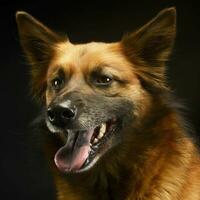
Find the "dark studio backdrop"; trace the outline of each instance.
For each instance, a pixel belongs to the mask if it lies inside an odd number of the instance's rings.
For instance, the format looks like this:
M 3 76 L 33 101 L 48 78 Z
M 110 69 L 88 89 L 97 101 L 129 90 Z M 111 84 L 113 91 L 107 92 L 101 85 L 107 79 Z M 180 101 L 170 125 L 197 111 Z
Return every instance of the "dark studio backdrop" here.
M 178 32 L 174 52 L 168 65 L 168 71 L 169 83 L 176 94 L 183 102 L 187 108 L 185 115 L 188 120 L 193 126 L 198 138 L 200 138 L 200 32 L 200 9 L 198 5 L 198 1 L 143 1 L 98 1 L 90 3 L 85 1 L 66 1 L 61 2 L 57 1 L 31 1 L 12 1 L 0 1 L 0 56 L 0 117 L 1 129 L 0 144 L 0 189 L 1 187 L 0 199 L 5 200 L 14 198 L 18 200 L 54 199 L 54 192 L 53 185 L 44 161 L 36 154 L 30 157 L 29 152 L 34 145 L 34 141 L 30 142 L 27 138 L 29 134 L 27 127 L 30 121 L 36 116 L 38 109 L 32 100 L 29 94 L 28 79 L 29 81 L 29 66 L 26 65 L 22 50 L 19 44 L 15 20 L 15 12 L 18 10 L 25 10 L 37 18 L 50 27 L 61 32 L 67 33 L 72 42 L 104 41 L 106 42 L 119 40 L 124 33 L 132 30 L 145 23 L 153 17 L 162 9 L 171 6 L 176 6 L 178 15 Z

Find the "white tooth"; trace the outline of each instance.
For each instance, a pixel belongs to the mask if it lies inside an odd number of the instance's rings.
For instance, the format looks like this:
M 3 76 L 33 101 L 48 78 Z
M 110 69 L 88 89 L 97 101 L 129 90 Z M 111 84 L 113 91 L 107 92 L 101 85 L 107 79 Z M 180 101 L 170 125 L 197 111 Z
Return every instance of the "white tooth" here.
M 106 124 L 105 123 L 101 124 L 101 125 L 98 136 L 97 138 L 100 139 L 103 137 L 106 131 Z
M 94 144 L 98 142 L 98 140 L 99 139 L 95 138 L 93 144 L 94 142 Z
M 103 132 L 100 130 L 98 135 L 97 138 L 100 139 L 104 136 L 104 132 Z
M 85 164 L 87 165 L 89 163 L 89 159 L 87 159 Z

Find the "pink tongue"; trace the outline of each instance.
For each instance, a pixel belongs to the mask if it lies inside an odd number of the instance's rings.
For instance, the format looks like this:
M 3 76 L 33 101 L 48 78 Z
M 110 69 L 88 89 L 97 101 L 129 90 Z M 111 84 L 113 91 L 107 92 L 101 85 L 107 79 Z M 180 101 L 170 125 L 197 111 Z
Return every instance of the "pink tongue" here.
M 67 137 L 69 137 L 67 142 L 63 147 L 59 149 L 55 155 L 54 160 L 56 165 L 61 172 L 75 171 L 80 169 L 85 162 L 89 155 L 90 149 L 90 141 L 93 134 L 93 130 L 90 130 L 90 131 L 82 133 L 83 132 L 78 133 L 78 137 L 77 137 L 76 141 L 74 141 L 75 139 L 74 135 L 70 135 Z M 74 133 L 69 133 L 72 134 L 76 134 Z

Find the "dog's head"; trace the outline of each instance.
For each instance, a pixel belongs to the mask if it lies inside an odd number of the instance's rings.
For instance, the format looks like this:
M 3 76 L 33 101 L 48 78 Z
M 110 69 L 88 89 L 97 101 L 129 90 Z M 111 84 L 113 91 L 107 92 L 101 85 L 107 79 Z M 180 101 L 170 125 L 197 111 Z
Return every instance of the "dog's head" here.
M 55 133 L 64 140 L 63 146 L 59 148 L 55 155 L 55 162 L 58 168 L 64 172 L 79 172 L 88 170 L 105 154 L 115 146 L 121 143 L 127 135 L 125 130 L 132 128 L 136 124 L 141 123 L 145 116 L 150 110 L 153 100 L 151 93 L 156 92 L 163 92 L 166 88 L 164 75 L 165 71 L 164 66 L 172 48 L 175 35 L 175 8 L 170 8 L 161 12 L 152 20 L 144 26 L 136 31 L 123 37 L 120 42 L 110 43 L 105 43 L 93 42 L 85 44 L 72 44 L 69 39 L 59 36 L 55 33 L 25 12 L 17 12 L 17 20 L 21 42 L 29 61 L 32 66 L 32 86 L 33 94 L 45 104 L 46 112 L 46 123 L 51 133 Z

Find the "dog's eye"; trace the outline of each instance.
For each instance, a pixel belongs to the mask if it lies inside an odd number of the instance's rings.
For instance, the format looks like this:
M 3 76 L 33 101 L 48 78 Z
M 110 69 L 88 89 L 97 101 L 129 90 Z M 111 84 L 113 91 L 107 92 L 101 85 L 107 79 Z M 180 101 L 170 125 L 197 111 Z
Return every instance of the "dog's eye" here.
M 61 78 L 56 78 L 52 80 L 51 84 L 53 89 L 58 90 L 59 90 L 63 87 L 64 83 L 64 80 Z
M 95 81 L 94 79 L 96 85 L 99 86 L 107 86 L 111 84 L 113 80 L 111 77 L 104 75 L 99 76 L 95 77 Z

